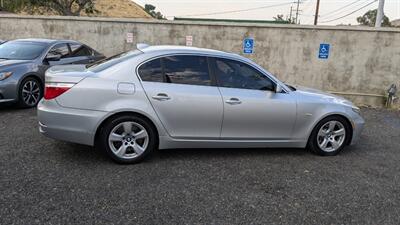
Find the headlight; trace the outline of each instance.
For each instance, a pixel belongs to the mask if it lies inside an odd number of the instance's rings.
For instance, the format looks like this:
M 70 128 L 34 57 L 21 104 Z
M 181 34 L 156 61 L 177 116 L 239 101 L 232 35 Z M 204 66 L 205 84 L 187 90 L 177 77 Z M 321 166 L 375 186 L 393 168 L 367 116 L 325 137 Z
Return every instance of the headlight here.
M 352 110 L 356 113 L 360 115 L 361 113 L 361 112 L 360 108 L 356 107 L 352 107 Z
M 0 72 L 0 81 L 5 79 L 11 76 L 12 74 L 12 72 Z

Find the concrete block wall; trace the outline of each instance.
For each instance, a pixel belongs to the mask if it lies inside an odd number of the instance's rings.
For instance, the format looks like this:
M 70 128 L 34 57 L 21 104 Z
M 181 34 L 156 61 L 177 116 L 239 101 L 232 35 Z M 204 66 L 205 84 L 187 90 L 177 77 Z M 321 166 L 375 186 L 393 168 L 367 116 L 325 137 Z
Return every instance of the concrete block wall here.
M 383 106 L 385 90 L 393 83 L 400 87 L 400 29 L 349 27 L 333 27 L 263 24 L 252 23 L 246 24 L 194 22 L 96 18 L 84 17 L 47 17 L 13 16 L 0 16 L 0 39 L 11 39 L 35 37 L 40 38 L 74 39 L 85 43 L 109 56 L 117 53 L 135 48 L 136 43 L 185 45 L 187 36 L 193 36 L 193 46 L 209 48 L 242 54 L 242 43 L 244 38 L 251 37 L 255 40 L 255 54 L 245 55 L 253 60 L 287 83 L 311 87 L 340 94 L 360 105 Z M 328 42 L 331 46 L 330 58 L 326 60 L 318 59 L 319 44 Z M 133 33 L 133 43 L 127 43 L 126 39 L 127 33 Z

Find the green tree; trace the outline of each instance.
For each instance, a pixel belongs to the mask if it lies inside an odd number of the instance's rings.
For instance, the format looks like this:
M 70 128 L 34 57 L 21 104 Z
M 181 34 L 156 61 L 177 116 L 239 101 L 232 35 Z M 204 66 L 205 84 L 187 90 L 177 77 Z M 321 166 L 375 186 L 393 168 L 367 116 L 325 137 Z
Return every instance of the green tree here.
M 375 26 L 376 19 L 377 15 L 377 9 L 373 10 L 370 10 L 364 14 L 364 15 L 357 18 L 357 22 L 361 25 L 370 26 Z M 386 16 L 385 15 L 382 24 L 382 26 L 390 27 L 391 25 L 389 18 Z
M 38 6 L 46 8 L 50 10 L 53 10 L 64 16 L 79 16 L 81 12 L 86 12 L 84 13 L 90 14 L 95 12 L 94 5 L 94 1 L 96 0 L 29 0 L 30 4 L 34 6 Z
M 275 17 L 273 17 L 274 20 L 279 23 L 283 23 L 294 24 L 294 20 L 293 22 L 292 18 L 287 18 L 285 19 L 283 14 L 279 14 Z
M 95 0 L 3 0 L 4 10 L 15 12 L 23 8 L 38 7 L 42 7 L 48 10 L 52 10 L 63 16 L 79 16 L 83 12 L 90 14 L 96 12 L 94 8 L 94 4 Z
M 8 11 L 11 12 L 15 12 L 19 10 L 25 6 L 29 3 L 29 0 L 0 0 L 0 10 Z
M 167 19 L 160 13 L 162 12 L 156 11 L 155 12 L 156 7 L 150 4 L 145 4 L 145 6 L 144 10 L 150 15 L 154 18 L 159 19 L 165 19 L 163 20 Z

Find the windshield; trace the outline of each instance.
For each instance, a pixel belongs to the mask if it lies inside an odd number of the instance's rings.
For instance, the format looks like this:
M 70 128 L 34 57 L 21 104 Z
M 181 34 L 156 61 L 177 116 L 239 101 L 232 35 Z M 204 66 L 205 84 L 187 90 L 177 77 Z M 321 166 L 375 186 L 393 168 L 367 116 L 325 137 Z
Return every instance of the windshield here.
M 135 51 L 130 51 L 121 53 L 110 57 L 99 61 L 92 64 L 87 65 L 88 70 L 94 72 L 99 72 L 128 59 L 136 56 L 143 53 L 137 50 L 133 50 Z
M 31 60 L 36 58 L 40 56 L 47 46 L 47 45 L 42 43 L 24 42 L 7 42 L 5 43 L 0 45 L 0 59 L 19 60 Z

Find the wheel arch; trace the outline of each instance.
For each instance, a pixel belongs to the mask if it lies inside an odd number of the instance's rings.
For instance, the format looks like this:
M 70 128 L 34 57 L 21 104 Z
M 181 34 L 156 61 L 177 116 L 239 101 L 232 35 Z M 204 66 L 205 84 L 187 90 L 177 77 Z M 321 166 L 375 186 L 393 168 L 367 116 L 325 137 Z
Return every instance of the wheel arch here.
M 94 145 L 96 145 L 98 141 L 98 138 L 100 134 L 101 129 L 103 129 L 104 125 L 109 121 L 115 118 L 126 115 L 139 117 L 147 121 L 152 127 L 156 133 L 156 141 L 157 141 L 156 145 L 158 146 L 159 142 L 159 131 L 156 125 L 153 120 L 151 120 L 148 116 L 138 112 L 132 111 L 119 111 L 106 116 L 99 124 L 96 129 L 96 131 L 94 137 Z
M 312 134 L 317 125 L 323 120 L 330 117 L 340 117 L 344 119 L 348 124 L 350 128 L 350 132 L 349 139 L 348 137 L 345 144 L 348 145 L 350 144 L 353 137 L 353 132 L 354 129 L 353 124 L 349 118 L 345 115 L 340 113 L 331 113 L 333 114 L 328 114 L 323 116 L 316 121 L 313 125 L 311 130 L 310 131 L 308 135 L 307 143 L 309 142 Z
M 44 81 L 39 74 L 33 73 L 27 73 L 22 76 L 21 77 L 18 83 L 18 88 L 19 88 L 21 84 L 25 79 L 29 78 L 33 78 L 37 80 L 43 88 L 44 86 Z

